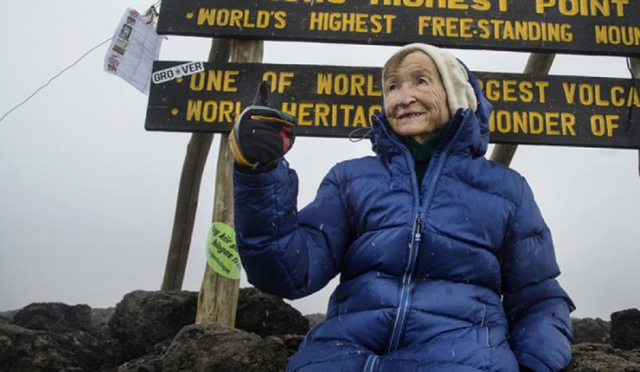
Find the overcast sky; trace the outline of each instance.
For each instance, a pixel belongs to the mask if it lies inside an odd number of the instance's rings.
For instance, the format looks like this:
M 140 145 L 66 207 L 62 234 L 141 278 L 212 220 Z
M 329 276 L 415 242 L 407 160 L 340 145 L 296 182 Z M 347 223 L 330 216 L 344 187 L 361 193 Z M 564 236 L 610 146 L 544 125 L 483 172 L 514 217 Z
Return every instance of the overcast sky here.
M 190 133 L 147 132 L 144 128 L 147 97 L 121 79 L 103 72 L 103 60 L 108 47 L 106 43 L 58 78 L 0 122 L 0 311 L 17 309 L 34 302 L 60 302 L 101 307 L 115 306 L 126 293 L 135 290 L 158 290 L 162 282 L 174 216 L 177 190 Z M 640 307 L 640 272 L 637 268 L 640 256 L 640 182 L 637 150 L 520 146 L 511 165 L 528 179 L 555 239 L 557 259 L 563 272 L 559 280 L 578 306 L 575 317 L 600 317 L 607 320 L 613 311 Z M 89 50 L 112 36 L 127 7 L 145 11 L 153 2 L 112 0 L 99 2 L 75 0 L 2 0 L 0 39 L 0 117 Z M 371 154 L 369 142 L 353 143 L 345 139 L 319 139 L 299 138 L 287 158 L 300 176 L 299 205 L 304 206 L 313 198 L 317 186 L 330 167 L 341 160 Z M 391 47 L 266 42 L 264 61 L 268 63 L 364 66 L 381 66 L 395 48 Z M 217 135 L 205 171 L 191 250 L 183 289 L 198 291 L 204 274 L 206 236 L 211 222 L 216 159 L 219 144 Z M 624 57 L 594 57 L 557 55 L 551 74 L 629 78 Z M 522 72 L 529 55 L 525 53 L 453 50 L 473 71 Z M 164 40 L 160 60 L 205 61 L 211 44 L 207 39 L 170 36 Z M 328 295 L 335 285 L 334 281 L 320 293 L 290 303 L 304 313 L 325 312 Z M 243 276 L 241 286 L 248 286 Z

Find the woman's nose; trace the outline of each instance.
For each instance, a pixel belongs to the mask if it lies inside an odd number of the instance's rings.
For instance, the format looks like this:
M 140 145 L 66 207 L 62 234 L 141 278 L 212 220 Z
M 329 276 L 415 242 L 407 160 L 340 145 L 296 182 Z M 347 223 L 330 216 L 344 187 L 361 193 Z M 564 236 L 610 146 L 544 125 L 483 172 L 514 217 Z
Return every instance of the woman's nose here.
M 416 101 L 416 99 L 412 89 L 408 87 L 402 87 L 399 89 L 398 100 L 399 104 L 404 106 L 409 105 Z

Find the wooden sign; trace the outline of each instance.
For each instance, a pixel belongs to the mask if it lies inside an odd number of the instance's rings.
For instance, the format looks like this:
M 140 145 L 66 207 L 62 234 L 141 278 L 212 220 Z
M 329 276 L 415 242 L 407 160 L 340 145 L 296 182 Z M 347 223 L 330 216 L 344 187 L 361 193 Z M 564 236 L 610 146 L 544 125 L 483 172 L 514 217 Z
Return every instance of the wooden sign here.
M 225 64 L 155 61 L 152 81 L 160 81 L 151 85 L 145 128 L 152 131 L 213 132 L 228 133 L 239 114 L 251 103 L 258 83 L 263 80 L 269 81 L 272 88 L 271 106 L 295 115 L 300 123 L 296 131 L 297 136 L 347 137 L 356 129 L 369 127 L 369 117 L 379 111 L 383 101 L 379 77 L 381 72 L 379 68 L 302 65 L 253 64 L 249 63 Z M 634 80 L 604 78 L 474 72 L 494 108 L 490 123 L 492 143 L 502 143 L 621 148 L 640 148 L 640 98 Z M 175 78 L 167 80 L 170 73 Z
M 268 40 L 307 41 L 385 45 L 402 45 L 412 42 L 422 42 L 445 47 L 582 54 L 601 54 L 640 57 L 640 1 L 634 0 L 232 0 L 163 0 L 157 29 L 159 34 L 170 34 L 215 37 L 235 37 Z

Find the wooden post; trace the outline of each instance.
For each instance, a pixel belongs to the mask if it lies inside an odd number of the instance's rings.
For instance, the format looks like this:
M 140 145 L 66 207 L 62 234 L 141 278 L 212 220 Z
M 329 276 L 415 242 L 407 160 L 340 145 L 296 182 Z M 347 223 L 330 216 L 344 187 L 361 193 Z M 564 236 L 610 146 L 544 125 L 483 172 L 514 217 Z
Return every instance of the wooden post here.
M 556 54 L 548 53 L 532 53 L 529 58 L 524 73 L 527 74 L 548 74 Z M 509 166 L 514 156 L 518 146 L 517 144 L 496 144 L 492 152 L 490 159 L 505 165 Z
M 179 186 L 174 222 L 168 255 L 163 281 L 161 291 L 181 290 L 183 282 L 192 236 L 202 176 L 213 138 L 213 133 L 193 133 L 187 148 Z M 213 39 L 209 56 L 209 62 L 225 62 L 229 61 L 230 44 L 229 40 L 221 39 Z
M 214 272 L 207 264 L 198 299 L 198 304 L 196 318 L 196 324 L 211 322 L 216 322 L 231 326 L 235 326 L 235 321 L 239 288 L 239 280 L 227 278 Z M 215 192 L 213 222 L 221 222 L 233 226 L 233 196 L 232 173 L 233 157 L 228 142 L 228 135 L 224 133 L 221 137 L 218 159 Z M 248 41 L 231 39 L 230 62 L 261 62 L 263 54 L 263 41 Z
M 634 79 L 640 79 L 640 58 L 629 58 L 629 66 Z

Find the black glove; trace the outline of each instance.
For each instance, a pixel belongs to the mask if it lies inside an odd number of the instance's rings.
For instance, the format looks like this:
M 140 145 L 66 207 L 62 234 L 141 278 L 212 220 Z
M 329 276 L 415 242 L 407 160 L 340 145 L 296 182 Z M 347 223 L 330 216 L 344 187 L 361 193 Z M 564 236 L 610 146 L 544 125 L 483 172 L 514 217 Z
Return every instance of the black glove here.
M 230 145 L 236 162 L 242 169 L 247 171 L 264 172 L 275 168 L 280 158 L 289 151 L 295 140 L 295 135 L 292 129 L 297 125 L 297 120 L 293 115 L 268 107 L 269 84 L 265 80 L 259 85 L 252 105 L 248 107 L 241 113 L 232 130 L 229 137 Z

